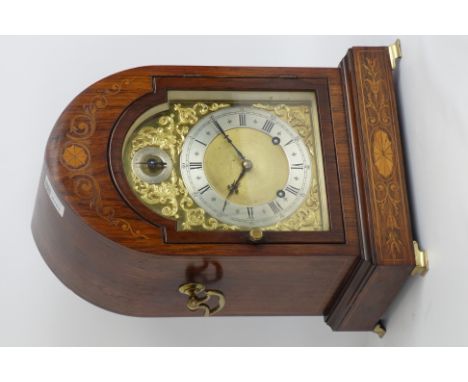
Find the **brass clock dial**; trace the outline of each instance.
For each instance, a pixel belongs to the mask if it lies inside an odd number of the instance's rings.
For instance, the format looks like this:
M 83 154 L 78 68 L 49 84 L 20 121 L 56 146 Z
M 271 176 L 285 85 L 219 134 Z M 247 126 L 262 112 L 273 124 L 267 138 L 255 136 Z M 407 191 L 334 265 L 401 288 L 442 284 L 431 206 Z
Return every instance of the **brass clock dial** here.
M 326 195 L 316 103 L 314 93 L 262 92 L 246 92 L 171 92 L 167 104 L 157 105 L 139 117 L 127 133 L 122 153 L 125 175 L 132 191 L 148 208 L 165 218 L 177 221 L 177 230 L 236 231 L 257 228 L 267 231 L 325 231 L 329 229 Z
M 182 147 L 180 158 L 180 171 L 186 188 L 195 202 L 212 216 L 224 223 L 247 227 L 262 227 L 272 225 L 294 213 L 304 201 L 311 185 L 311 159 L 303 140 L 287 123 L 268 111 L 251 107 L 231 107 L 219 110 L 201 119 L 189 132 Z

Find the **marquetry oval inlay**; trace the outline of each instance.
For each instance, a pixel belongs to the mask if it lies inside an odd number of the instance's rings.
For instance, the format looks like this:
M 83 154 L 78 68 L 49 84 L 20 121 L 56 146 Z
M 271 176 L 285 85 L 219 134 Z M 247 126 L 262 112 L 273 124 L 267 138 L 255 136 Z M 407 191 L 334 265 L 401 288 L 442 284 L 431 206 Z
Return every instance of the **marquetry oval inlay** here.
M 386 178 L 387 178 L 392 174 L 394 161 L 393 156 L 393 152 L 392 143 L 389 136 L 385 131 L 381 130 L 377 130 L 374 134 L 373 141 L 373 156 L 374 164 L 379 174 Z
M 89 153 L 87 148 L 80 144 L 76 143 L 72 143 L 65 146 L 63 151 L 62 158 L 62 163 L 70 169 L 75 170 L 85 167 L 88 163 L 89 159 Z

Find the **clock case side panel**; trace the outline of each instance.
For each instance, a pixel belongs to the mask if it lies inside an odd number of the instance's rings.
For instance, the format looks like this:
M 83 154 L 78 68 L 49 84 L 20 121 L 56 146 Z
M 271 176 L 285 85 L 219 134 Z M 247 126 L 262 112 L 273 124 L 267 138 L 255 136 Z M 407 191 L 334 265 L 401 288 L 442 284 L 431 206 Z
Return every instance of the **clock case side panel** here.
M 201 311 L 193 312 L 187 309 L 187 296 L 179 293 L 180 285 L 191 282 L 201 283 L 209 289 L 221 291 L 226 298 L 226 305 L 219 316 L 323 315 L 336 290 L 356 260 L 355 256 L 296 256 L 292 259 L 288 254 L 277 256 L 221 256 L 214 254 L 172 255 L 166 256 L 136 251 L 118 244 L 99 234 L 71 209 L 66 207 L 61 217 L 44 187 L 45 175 L 49 180 L 52 176 L 45 165 L 38 190 L 32 222 L 33 237 L 45 262 L 61 282 L 80 297 L 99 307 L 120 314 L 145 317 L 160 317 L 201 316 Z M 58 199 L 63 202 L 61 194 Z
M 335 330 L 372 330 L 383 315 L 407 279 L 415 265 L 412 241 L 412 232 L 405 177 L 403 154 L 390 58 L 387 47 L 369 48 L 351 48 L 340 66 L 343 84 L 349 137 L 351 144 L 353 174 L 361 245 L 361 259 L 350 277 L 344 286 L 326 318 L 327 323 Z

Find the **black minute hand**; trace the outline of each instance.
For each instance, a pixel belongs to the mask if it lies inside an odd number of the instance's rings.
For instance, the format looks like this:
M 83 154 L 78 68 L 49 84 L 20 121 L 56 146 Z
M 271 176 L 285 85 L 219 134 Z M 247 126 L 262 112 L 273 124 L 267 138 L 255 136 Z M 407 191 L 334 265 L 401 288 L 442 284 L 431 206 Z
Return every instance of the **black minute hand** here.
M 230 138 L 225 132 L 219 124 L 214 118 L 211 118 L 212 122 L 223 135 L 224 137 L 227 141 L 234 149 L 240 158 L 244 161 L 245 159 L 244 155 L 239 151 Z

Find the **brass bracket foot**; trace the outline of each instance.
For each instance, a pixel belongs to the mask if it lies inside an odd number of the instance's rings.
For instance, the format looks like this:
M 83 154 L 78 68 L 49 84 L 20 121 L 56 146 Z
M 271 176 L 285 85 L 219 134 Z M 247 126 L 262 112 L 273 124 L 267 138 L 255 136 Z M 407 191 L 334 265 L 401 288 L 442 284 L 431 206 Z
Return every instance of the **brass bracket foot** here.
M 386 334 L 386 329 L 382 322 L 383 321 L 379 321 L 374 328 L 373 331 L 375 333 L 381 338 Z
M 399 39 L 398 38 L 395 42 L 388 47 L 390 60 L 392 69 L 394 70 L 396 68 L 397 60 L 402 58 L 402 54 L 401 47 L 401 43 Z
M 417 242 L 418 241 L 413 241 L 414 252 L 415 258 L 415 267 L 410 275 L 414 276 L 419 275 L 419 276 L 423 276 L 428 272 L 429 268 L 427 253 L 424 251 L 420 250 L 419 246 Z

